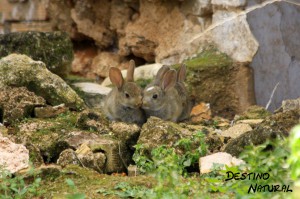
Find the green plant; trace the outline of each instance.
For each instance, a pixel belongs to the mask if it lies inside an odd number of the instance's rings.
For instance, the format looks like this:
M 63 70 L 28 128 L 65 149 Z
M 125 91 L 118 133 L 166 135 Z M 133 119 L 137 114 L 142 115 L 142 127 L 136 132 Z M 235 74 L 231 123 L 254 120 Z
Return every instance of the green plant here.
M 38 190 L 39 187 L 41 182 L 41 178 L 38 178 L 34 177 L 34 179 L 32 183 L 26 183 L 23 175 L 21 175 L 13 176 L 9 171 L 2 169 L 0 171 L 0 198 L 3 199 L 19 199 L 35 197 L 39 196 L 44 192 Z
M 66 179 L 66 182 L 70 188 L 71 188 L 73 193 L 71 194 L 67 194 L 66 197 L 68 199 L 85 199 L 85 194 L 81 193 L 79 193 L 75 184 L 71 179 Z

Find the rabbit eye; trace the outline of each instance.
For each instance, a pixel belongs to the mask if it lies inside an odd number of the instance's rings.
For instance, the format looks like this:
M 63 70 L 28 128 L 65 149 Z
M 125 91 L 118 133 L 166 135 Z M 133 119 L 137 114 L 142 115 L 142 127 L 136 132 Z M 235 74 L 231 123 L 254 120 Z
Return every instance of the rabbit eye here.
M 155 93 L 152 97 L 153 99 L 157 99 L 158 95 L 156 94 Z
M 131 96 L 127 93 L 125 93 L 125 97 L 128 98 Z

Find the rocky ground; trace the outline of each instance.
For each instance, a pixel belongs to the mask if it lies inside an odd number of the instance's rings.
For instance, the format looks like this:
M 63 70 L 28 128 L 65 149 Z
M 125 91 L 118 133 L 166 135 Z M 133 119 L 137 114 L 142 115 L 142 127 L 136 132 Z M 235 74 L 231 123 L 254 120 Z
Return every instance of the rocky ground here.
M 201 131 L 204 136 L 204 142 L 208 147 L 207 157 L 200 158 L 195 165 L 190 166 L 191 171 L 202 174 L 211 171 L 213 162 L 224 164 L 241 164 L 241 160 L 236 159 L 246 146 L 252 144 L 256 145 L 261 144 L 270 139 L 287 136 L 292 127 L 299 123 L 299 100 L 292 100 L 284 101 L 282 108 L 273 114 L 258 106 L 249 106 L 245 111 L 241 111 L 233 86 L 235 82 L 230 77 L 234 76 L 235 71 L 235 64 L 226 56 L 209 49 L 206 53 L 186 62 L 190 71 L 186 83 L 197 104 L 191 114 L 191 119 L 181 123 L 168 122 L 151 116 L 144 125 L 140 127 L 134 124 L 108 121 L 97 107 L 107 92 L 102 92 L 102 87 L 96 89 L 99 93 L 95 93 L 76 87 L 78 94 L 62 79 L 48 70 L 43 62 L 34 60 L 24 55 L 12 54 L 0 60 L 0 98 L 1 146 L 0 151 L 5 158 L 0 160 L 2 165 L 11 172 L 20 175 L 33 166 L 42 179 L 41 190 L 46 190 L 45 196 L 56 198 L 64 197 L 64 193 L 69 193 L 75 190 L 66 186 L 66 179 L 72 179 L 76 184 L 78 189 L 82 191 L 88 186 L 91 191 L 85 193 L 88 197 L 95 198 L 103 197 L 96 190 L 111 189 L 119 182 L 129 182 L 133 185 L 140 185 L 151 187 L 155 184 L 155 180 L 143 175 L 136 176 L 139 171 L 134 165 L 133 156 L 136 152 L 135 146 L 143 146 L 140 154 L 151 159 L 151 150 L 163 145 L 169 148 L 174 148 L 177 154 L 183 154 L 195 150 L 202 144 L 197 137 Z M 178 146 L 177 142 L 184 139 L 192 141 L 189 149 Z M 209 105 L 200 101 L 205 98 L 211 100 Z M 139 78 L 142 86 L 148 79 Z M 83 97 L 89 103 L 85 103 L 79 95 Z M 74 83 L 75 79 L 66 81 Z M 26 178 L 30 180 L 32 175 Z

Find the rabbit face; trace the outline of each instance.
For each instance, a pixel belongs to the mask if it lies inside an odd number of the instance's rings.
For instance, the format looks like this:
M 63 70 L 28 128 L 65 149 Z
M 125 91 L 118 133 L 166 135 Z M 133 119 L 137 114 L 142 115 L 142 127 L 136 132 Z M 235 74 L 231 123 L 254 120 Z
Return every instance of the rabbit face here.
M 142 91 L 140 87 L 136 86 L 136 84 L 132 82 L 127 82 L 129 83 L 124 84 L 122 88 L 121 92 L 119 92 L 118 100 L 122 106 L 136 109 L 142 106 Z
M 164 100 L 165 94 L 160 87 L 156 86 L 152 86 L 150 87 L 145 89 L 143 93 L 143 101 L 142 108 L 146 110 L 151 110 L 153 111 L 160 110 L 163 105 L 165 104 Z

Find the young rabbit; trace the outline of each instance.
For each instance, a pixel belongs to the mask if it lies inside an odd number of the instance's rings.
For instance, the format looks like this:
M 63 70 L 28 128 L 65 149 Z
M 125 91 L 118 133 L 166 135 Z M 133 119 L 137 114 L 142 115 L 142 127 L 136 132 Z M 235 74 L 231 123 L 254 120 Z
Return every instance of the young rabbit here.
M 133 82 L 133 78 L 135 66 L 135 62 L 131 59 L 129 69 L 128 67 L 127 72 L 126 83 L 124 80 L 120 70 L 112 66 L 109 71 L 109 77 L 111 81 L 115 86 L 110 93 L 109 93 L 104 101 L 103 108 L 104 112 L 109 119 L 115 121 L 122 121 L 128 123 L 135 123 L 141 125 L 146 121 L 145 116 L 143 110 L 141 109 L 142 101 L 142 91 L 140 87 Z
M 177 75 L 176 70 L 170 69 L 165 65 L 157 74 L 154 82 L 149 85 L 144 89 L 143 94 L 143 103 L 142 107 L 148 117 L 151 116 L 155 116 L 160 118 L 164 120 L 168 120 L 170 121 L 177 122 L 182 112 L 182 102 L 180 97 L 175 87 L 177 79 Z
M 192 110 L 193 104 L 190 98 L 189 97 L 188 92 L 184 84 L 184 83 L 186 76 L 186 66 L 185 64 L 181 64 L 181 65 L 177 72 L 177 82 L 175 86 L 176 89 L 178 93 L 181 98 L 183 105 L 182 103 L 183 108 L 182 112 L 178 120 L 179 121 L 181 121 L 189 118 L 191 110 Z

